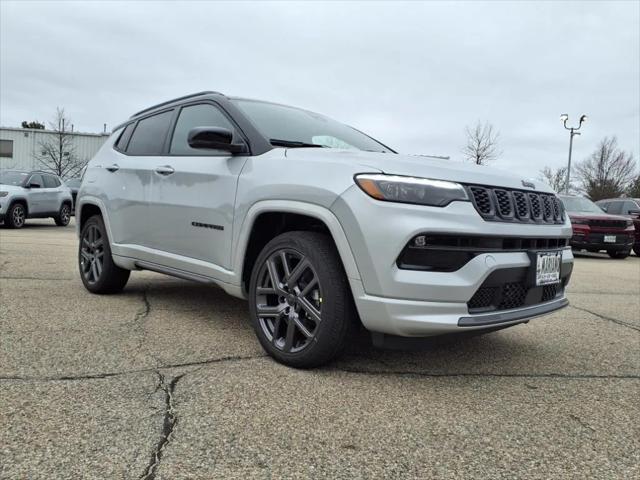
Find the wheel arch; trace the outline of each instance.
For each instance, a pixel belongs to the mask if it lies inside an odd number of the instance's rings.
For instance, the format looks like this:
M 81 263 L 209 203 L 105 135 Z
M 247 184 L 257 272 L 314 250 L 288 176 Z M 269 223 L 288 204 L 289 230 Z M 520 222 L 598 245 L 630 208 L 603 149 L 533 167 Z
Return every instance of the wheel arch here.
M 113 238 L 111 231 L 109 219 L 105 212 L 106 212 L 106 208 L 100 199 L 95 197 L 86 197 L 86 196 L 77 202 L 76 209 L 76 230 L 78 237 L 79 237 L 83 227 L 87 220 L 92 216 L 97 214 L 101 215 L 106 228 L 108 237 L 111 243 Z
M 324 207 L 303 202 L 281 201 L 264 201 L 253 205 L 248 211 L 245 217 L 237 239 L 233 244 L 237 246 L 234 255 L 234 268 L 239 276 L 241 288 L 245 296 L 248 289 L 248 282 L 255 260 L 266 243 L 279 234 L 289 231 L 301 230 L 320 231 L 327 233 L 332 239 L 338 252 L 348 278 L 360 280 L 360 275 L 352 252 L 344 231 L 337 218 L 330 210 Z
M 17 203 L 24 205 L 26 211 L 25 214 L 25 218 L 28 218 L 29 212 L 29 205 L 28 201 L 26 197 L 15 197 L 10 200 L 9 207 L 7 208 L 7 212 Z

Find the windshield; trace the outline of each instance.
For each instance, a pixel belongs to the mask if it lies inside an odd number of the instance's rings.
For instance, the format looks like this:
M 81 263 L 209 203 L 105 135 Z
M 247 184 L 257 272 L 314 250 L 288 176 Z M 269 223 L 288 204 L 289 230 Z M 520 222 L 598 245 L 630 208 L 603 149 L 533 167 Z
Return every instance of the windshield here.
M 67 186 L 72 188 L 76 188 L 80 187 L 81 183 L 81 179 L 79 178 L 75 178 L 67 180 L 66 179 L 65 183 Z
M 29 174 L 26 172 L 22 172 L 6 171 L 4 172 L 0 172 L 0 184 L 8 185 L 21 186 L 23 182 Z
M 597 205 L 590 200 L 586 198 L 582 197 L 560 197 L 564 205 L 566 210 L 570 212 L 583 213 L 603 213 L 603 210 Z
M 240 99 L 233 99 L 232 102 L 246 115 L 250 118 L 260 132 L 271 141 L 272 145 L 292 147 L 320 147 L 369 151 L 386 153 L 392 150 L 353 128 L 319 114 L 292 107 L 259 101 Z

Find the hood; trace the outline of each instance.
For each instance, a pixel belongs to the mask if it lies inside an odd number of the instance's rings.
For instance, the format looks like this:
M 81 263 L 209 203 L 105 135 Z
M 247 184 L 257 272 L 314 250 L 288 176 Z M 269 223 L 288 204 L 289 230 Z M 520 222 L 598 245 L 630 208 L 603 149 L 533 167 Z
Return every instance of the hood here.
M 363 173 L 371 173 L 380 172 L 391 174 L 452 181 L 469 184 L 504 187 L 522 190 L 534 190 L 539 192 L 556 193 L 542 181 L 531 179 L 494 168 L 467 163 L 463 163 L 429 157 L 348 150 L 312 148 L 296 148 L 287 150 L 287 157 L 296 159 L 322 162 L 330 159 L 334 162 L 348 162 L 360 166 Z M 523 180 L 532 183 L 535 189 L 523 185 Z
M 11 193 L 24 191 L 24 188 L 20 186 L 11 185 L 5 184 L 0 183 L 0 191 L 6 191 Z
M 624 216 L 608 214 L 604 212 L 602 213 L 594 213 L 578 212 L 566 211 L 570 219 L 587 220 L 621 220 L 625 221 L 630 219 Z

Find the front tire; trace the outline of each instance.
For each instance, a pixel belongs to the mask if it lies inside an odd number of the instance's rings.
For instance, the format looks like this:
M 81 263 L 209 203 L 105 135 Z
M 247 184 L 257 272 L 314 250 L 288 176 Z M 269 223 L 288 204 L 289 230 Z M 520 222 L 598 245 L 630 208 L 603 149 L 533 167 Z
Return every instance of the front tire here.
M 25 206 L 21 203 L 14 203 L 9 209 L 5 218 L 5 225 L 9 228 L 18 229 L 23 227 L 25 223 L 26 219 L 26 210 Z
M 118 267 L 113 261 L 108 238 L 102 217 L 98 215 L 94 215 L 87 220 L 81 231 L 78 257 L 78 261 L 81 279 L 86 289 L 93 293 L 100 294 L 118 293 L 125 287 L 131 271 Z
M 314 232 L 299 231 L 284 233 L 271 240 L 263 249 L 254 265 L 251 277 L 249 294 L 251 319 L 258 338 L 264 349 L 278 362 L 297 368 L 311 368 L 325 364 L 339 355 L 344 348 L 355 322 L 355 311 L 347 279 L 341 262 L 331 238 L 324 234 Z
M 626 250 L 622 251 L 618 250 L 608 250 L 607 252 L 610 257 L 614 259 L 624 259 L 628 257 L 630 253 L 630 250 Z
M 58 214 L 54 219 L 57 226 L 66 226 L 69 224 L 71 215 L 71 209 L 69 204 L 63 203 Z

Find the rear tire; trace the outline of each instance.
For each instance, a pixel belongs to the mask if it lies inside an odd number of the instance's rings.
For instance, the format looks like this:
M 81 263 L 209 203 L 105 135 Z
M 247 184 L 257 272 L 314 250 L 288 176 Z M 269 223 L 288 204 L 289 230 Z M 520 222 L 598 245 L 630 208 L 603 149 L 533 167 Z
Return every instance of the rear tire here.
M 18 229 L 23 227 L 25 223 L 27 214 L 25 205 L 21 203 L 14 203 L 9 209 L 7 213 L 4 221 L 5 225 L 9 228 Z
M 622 251 L 618 250 L 608 250 L 607 252 L 610 257 L 614 259 L 624 259 L 628 257 L 630 253 L 630 250 L 626 250 Z
M 261 346 L 278 362 L 297 368 L 311 368 L 323 365 L 335 358 L 342 352 L 355 324 L 355 310 L 348 282 L 341 261 L 331 238 L 324 234 L 304 231 L 298 231 L 281 234 L 266 245 L 255 262 L 250 280 L 249 303 L 252 322 Z
M 54 218 L 56 225 L 61 226 L 66 226 L 69 224 L 71 215 L 71 209 L 69 203 L 63 203 L 57 216 Z
M 100 294 L 107 294 L 120 292 L 125 286 L 130 275 L 130 271 L 119 267 L 113 262 L 108 238 L 102 217 L 97 214 L 88 219 L 82 228 L 78 253 L 78 262 L 81 279 L 86 289 L 93 293 Z

